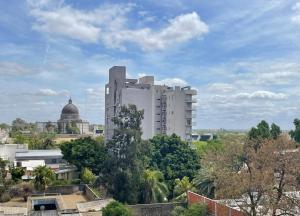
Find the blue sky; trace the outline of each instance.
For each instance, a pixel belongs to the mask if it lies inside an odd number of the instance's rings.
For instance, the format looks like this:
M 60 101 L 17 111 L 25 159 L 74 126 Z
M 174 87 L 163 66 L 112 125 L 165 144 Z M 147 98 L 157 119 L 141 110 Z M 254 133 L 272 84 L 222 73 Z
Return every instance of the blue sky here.
M 300 1 L 292 0 L 214 0 L 165 0 L 155 1 L 149 0 L 125 1 L 69 0 L 0 0 L 0 122 L 10 122 L 18 116 L 28 121 L 54 121 L 58 119 L 62 108 L 70 96 L 79 108 L 82 118 L 94 123 L 103 123 L 104 115 L 104 86 L 108 78 L 108 69 L 115 65 L 126 65 L 129 77 L 138 77 L 144 75 L 154 75 L 157 83 L 164 83 L 170 85 L 190 85 L 198 90 L 197 117 L 197 128 L 248 129 L 262 119 L 279 124 L 284 129 L 293 128 L 292 121 L 300 115 Z

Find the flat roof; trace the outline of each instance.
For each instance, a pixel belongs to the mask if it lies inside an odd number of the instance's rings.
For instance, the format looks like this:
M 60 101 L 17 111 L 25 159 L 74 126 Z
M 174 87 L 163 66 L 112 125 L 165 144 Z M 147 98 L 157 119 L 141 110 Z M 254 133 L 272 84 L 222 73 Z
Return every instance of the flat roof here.
M 60 149 L 56 149 L 54 150 L 29 150 L 25 152 L 16 152 L 16 158 L 33 157 L 61 157 L 63 156 Z

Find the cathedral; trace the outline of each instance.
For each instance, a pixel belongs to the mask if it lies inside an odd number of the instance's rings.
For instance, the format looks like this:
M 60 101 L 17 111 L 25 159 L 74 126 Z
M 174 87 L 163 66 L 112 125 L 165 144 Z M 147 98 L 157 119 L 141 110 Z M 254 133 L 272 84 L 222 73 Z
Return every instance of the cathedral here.
M 68 102 L 63 108 L 61 112 L 60 119 L 56 122 L 37 122 L 36 125 L 39 132 L 49 132 L 54 131 L 60 134 L 88 134 L 89 132 L 89 122 L 80 119 L 80 116 L 78 108 L 73 103 L 71 97 Z

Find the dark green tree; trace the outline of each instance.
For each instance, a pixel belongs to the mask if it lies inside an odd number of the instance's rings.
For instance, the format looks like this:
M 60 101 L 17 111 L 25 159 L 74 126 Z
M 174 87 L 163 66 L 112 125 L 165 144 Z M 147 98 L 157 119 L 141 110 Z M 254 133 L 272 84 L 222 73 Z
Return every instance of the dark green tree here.
M 280 136 L 281 132 L 281 130 L 279 126 L 273 123 L 272 122 L 271 129 L 268 123 L 264 120 L 263 120 L 256 126 L 258 127 L 252 127 L 248 134 L 248 138 L 249 138 L 253 146 L 252 146 L 256 151 L 261 147 L 261 143 L 266 139 L 276 139 Z
M 294 123 L 295 127 L 295 130 L 292 130 L 288 133 L 291 135 L 292 139 L 294 139 L 298 144 L 299 146 L 300 140 L 300 120 L 296 118 L 293 123 Z
M 87 168 L 90 169 L 93 173 L 98 174 L 100 173 L 103 167 L 104 162 L 106 159 L 107 155 L 107 151 L 103 141 L 102 143 L 96 141 L 90 137 L 84 137 L 86 138 L 82 138 L 63 143 L 63 144 L 59 145 L 63 155 L 63 158 L 72 164 L 74 164 L 79 170 L 80 172 L 83 168 Z
M 271 127 L 270 134 L 273 139 L 277 139 L 280 135 L 282 133 L 280 127 L 274 123 L 272 123 Z
M 103 216 L 132 216 L 132 214 L 129 208 L 124 205 L 123 204 L 116 201 L 112 201 L 114 202 L 109 203 L 106 207 L 102 209 L 102 212 Z
M 10 169 L 10 173 L 11 175 L 13 180 L 16 181 L 21 180 L 23 175 L 25 174 L 25 169 L 21 167 L 11 167 Z
M 193 179 L 196 173 L 199 168 L 199 159 L 195 150 L 191 148 L 189 144 L 181 140 L 179 136 L 174 134 L 170 136 L 164 135 L 158 135 L 154 137 L 150 141 L 153 146 L 153 153 L 151 159 L 150 164 L 153 168 L 161 171 L 164 175 L 164 177 L 167 183 L 172 197 L 176 179 L 181 179 L 186 176 L 190 179 Z
M 141 129 L 141 122 L 143 118 L 143 111 L 139 111 L 135 105 L 129 105 L 127 106 L 122 106 L 117 116 L 113 120 L 116 127 L 113 137 L 107 144 L 109 155 L 106 165 L 106 169 L 104 179 L 109 193 L 116 199 L 121 202 L 134 203 L 138 202 L 139 192 L 139 188 L 143 171 L 141 151 L 142 142 L 141 137 L 142 134 Z

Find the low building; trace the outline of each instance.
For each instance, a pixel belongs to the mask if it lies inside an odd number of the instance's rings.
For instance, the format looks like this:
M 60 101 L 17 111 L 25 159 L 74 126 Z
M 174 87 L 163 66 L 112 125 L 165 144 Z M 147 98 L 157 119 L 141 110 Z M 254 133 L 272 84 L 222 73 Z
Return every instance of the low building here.
M 26 173 L 24 177 L 23 175 L 23 179 L 31 179 L 33 176 L 33 170 L 38 166 L 42 166 L 44 165 L 49 167 L 55 172 L 57 180 L 58 179 L 70 180 L 76 178 L 77 178 L 76 167 L 72 165 L 69 165 L 63 158 L 61 151 L 62 150 L 29 150 L 21 152 L 16 152 L 15 159 L 15 166 L 20 167 L 24 167 L 26 171 Z
M 15 160 L 15 157 L 16 153 L 20 152 L 24 152 L 28 151 L 28 145 L 26 144 L 0 144 L 0 158 L 5 159 L 3 160 L 7 160 L 12 164 L 13 164 Z

